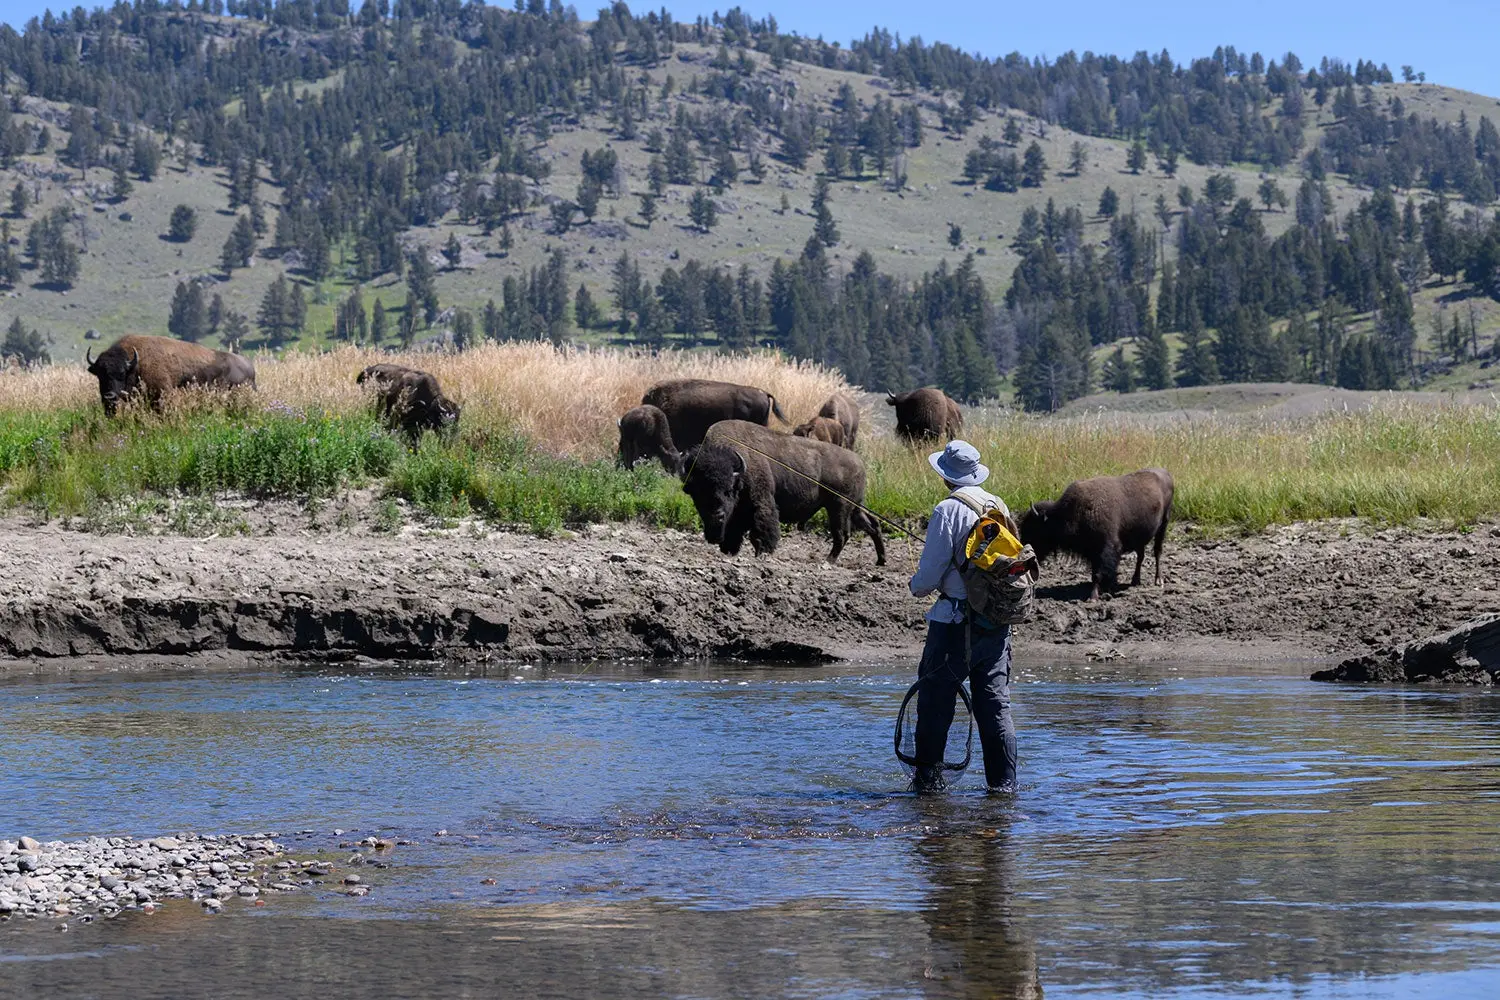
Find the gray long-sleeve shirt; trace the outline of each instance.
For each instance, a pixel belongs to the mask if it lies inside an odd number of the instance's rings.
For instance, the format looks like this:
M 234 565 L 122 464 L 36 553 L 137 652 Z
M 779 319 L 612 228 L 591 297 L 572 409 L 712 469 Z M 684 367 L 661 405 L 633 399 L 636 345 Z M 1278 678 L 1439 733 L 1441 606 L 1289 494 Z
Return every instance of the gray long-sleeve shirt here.
M 919 598 L 936 591 L 942 595 L 925 616 L 928 621 L 944 623 L 962 623 L 964 619 L 961 602 L 966 598 L 967 592 L 958 568 L 964 557 L 964 544 L 978 517 L 972 508 L 951 496 L 936 504 L 932 513 L 919 563 L 909 585 L 912 594 Z M 962 493 L 978 501 L 985 507 L 995 507 L 1009 516 L 1009 510 L 1001 499 L 976 486 L 962 488 L 954 493 Z

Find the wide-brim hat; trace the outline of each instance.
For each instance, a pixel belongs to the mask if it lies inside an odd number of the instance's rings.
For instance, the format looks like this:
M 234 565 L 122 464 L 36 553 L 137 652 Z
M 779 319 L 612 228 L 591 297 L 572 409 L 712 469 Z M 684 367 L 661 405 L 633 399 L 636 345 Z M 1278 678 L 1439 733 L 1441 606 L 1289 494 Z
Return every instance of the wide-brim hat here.
M 942 451 L 929 455 L 929 463 L 944 480 L 957 486 L 976 486 L 986 481 L 990 473 L 989 468 L 980 462 L 980 454 L 973 446 L 963 440 L 954 440 Z

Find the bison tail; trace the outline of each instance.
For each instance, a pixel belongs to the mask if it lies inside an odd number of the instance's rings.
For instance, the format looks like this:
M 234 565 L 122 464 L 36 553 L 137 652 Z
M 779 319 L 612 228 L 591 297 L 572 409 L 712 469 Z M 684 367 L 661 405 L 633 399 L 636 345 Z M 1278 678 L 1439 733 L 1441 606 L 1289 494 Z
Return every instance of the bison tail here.
M 780 407 L 774 395 L 767 393 L 768 399 L 770 403 L 770 409 L 773 414 L 785 424 L 790 424 L 790 420 L 786 416 Z

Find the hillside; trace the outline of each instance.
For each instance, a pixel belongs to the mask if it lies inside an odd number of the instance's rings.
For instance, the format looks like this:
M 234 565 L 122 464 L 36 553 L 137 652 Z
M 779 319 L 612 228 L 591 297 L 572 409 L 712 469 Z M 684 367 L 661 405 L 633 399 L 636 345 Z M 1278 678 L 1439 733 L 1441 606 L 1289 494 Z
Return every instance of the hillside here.
M 1350 119 L 1349 110 L 1301 98 L 1291 118 L 1274 62 L 1260 75 L 1226 70 L 1204 91 L 1240 108 L 1239 139 L 1265 166 L 1174 150 L 1175 175 L 1169 177 L 1159 148 L 1137 172 L 1127 168 L 1134 134 L 1156 143 L 1169 102 L 1150 127 L 1122 128 L 1131 103 L 1111 95 L 1104 110 L 1057 105 L 1064 63 L 1015 74 L 957 65 L 940 45 L 916 54 L 875 38 L 841 52 L 741 20 L 691 26 L 643 18 L 608 26 L 491 11 L 435 14 L 414 24 L 317 18 L 276 23 L 183 12 L 143 13 L 112 29 L 156 45 L 162 32 L 189 32 L 203 54 L 234 52 L 262 81 L 249 98 L 210 81 L 170 102 L 114 97 L 92 106 L 55 99 L 68 85 L 35 79 L 17 45 L 6 54 L 12 113 L 3 128 L 23 137 L 0 174 L 5 193 L 22 184 L 32 204 L 9 224 L 17 255 L 31 225 L 61 205 L 81 257 L 80 275 L 66 290 L 26 266 L 0 309 L 0 326 L 17 319 L 51 337 L 54 360 L 81 358 L 89 329 L 105 342 L 130 330 L 164 333 L 178 283 L 193 281 L 254 323 L 268 285 L 283 274 L 302 287 L 310 307 L 301 331 L 278 339 L 317 346 L 333 339 L 336 307 L 358 285 L 366 315 L 378 298 L 390 314 L 392 340 L 409 283 L 392 269 L 357 280 L 361 232 L 425 253 L 435 268 L 436 321 L 414 323 L 413 340 L 449 334 L 457 307 L 478 318 L 511 277 L 524 287 L 557 249 L 567 253 L 566 299 L 584 284 L 612 322 L 613 266 L 627 252 L 648 282 L 693 260 L 769 283 L 775 263 L 796 264 L 814 230 L 814 187 L 844 118 L 869 116 L 880 104 L 921 121 L 921 140 L 900 142 L 882 174 L 869 165 L 831 181 L 828 201 L 841 238 L 826 249 L 829 278 L 847 276 L 865 251 L 882 273 L 913 283 L 943 264 L 951 273 L 968 257 L 987 294 L 986 315 L 954 320 L 958 358 L 970 341 L 1004 373 L 1025 353 L 1025 330 L 1004 332 L 994 315 L 1027 248 L 1016 243 L 1027 209 L 1079 210 L 1084 244 L 1106 244 L 1111 223 L 1098 212 L 1107 186 L 1173 256 L 1177 237 L 1154 214 L 1161 197 L 1180 219 L 1179 188 L 1202 192 L 1211 177 L 1233 177 L 1237 196 L 1250 198 L 1268 241 L 1297 225 L 1296 196 L 1308 170 L 1306 158 L 1271 133 L 1293 119 L 1303 154 Z M 431 66 L 479 94 L 489 71 L 553 97 L 515 99 L 487 137 L 434 97 L 429 123 L 400 107 L 361 106 L 362 88 L 347 81 L 373 66 L 394 84 Z M 1493 300 L 1451 277 L 1410 283 L 1417 351 L 1446 352 L 1431 340 L 1432 317 L 1462 314 L 1473 342 L 1488 346 L 1500 318 Z M 1500 110 L 1493 99 L 1428 85 L 1382 83 L 1368 77 L 1370 102 L 1450 123 Z M 248 267 L 222 271 L 219 252 L 244 209 L 230 210 L 232 171 L 254 162 L 267 226 Z M 1039 184 L 1004 193 L 964 181 L 965 160 L 990 141 L 999 155 L 1021 155 L 1034 141 L 1048 164 Z M 860 327 L 858 317 L 835 320 L 826 311 L 796 322 L 817 331 L 787 334 L 771 314 L 736 343 L 765 342 L 849 367 L 834 326 Z M 618 157 L 619 194 L 605 190 L 593 219 L 556 233 L 551 204 L 579 198 L 584 154 L 608 149 Z M 954 386 L 941 342 L 853 374 L 870 382 L 938 381 L 958 396 L 995 391 L 993 381 Z M 639 218 L 656 134 L 692 133 L 692 184 L 666 184 L 650 227 Z M 727 152 L 739 176 L 716 195 L 717 223 L 706 233 L 691 223 L 688 204 Z M 111 163 L 143 139 L 161 149 L 162 165 L 149 182 L 130 169 L 131 191 L 115 198 Z M 716 315 L 698 322 L 671 311 L 653 341 L 687 345 L 728 341 Z M 327 193 L 359 169 L 372 171 L 399 162 L 404 187 L 385 205 L 374 183 L 342 202 Z M 621 336 L 612 328 L 580 329 L 553 289 L 551 306 L 534 305 L 552 337 L 596 342 Z M 518 193 L 502 226 L 485 225 L 462 204 L 465 183 L 482 198 L 508 181 Z M 1333 170 L 1324 180 L 1335 225 L 1372 193 Z M 86 70 L 99 29 L 29 26 L 22 37 L 78 38 Z M 188 243 L 168 240 L 169 216 L 181 204 L 197 210 L 197 232 Z M 1373 309 L 1351 307 L 1342 321 L 1350 337 L 1376 334 Z M 304 137 L 338 115 L 351 139 L 317 147 Z M 72 137 L 85 105 L 98 149 L 80 161 Z M 313 232 L 329 248 L 326 275 L 308 274 L 305 245 Z M 805 126 L 811 149 L 801 168 L 787 161 L 787 134 Z M 902 325 L 944 326 L 929 299 L 913 305 Z M 1269 177 L 1289 202 L 1266 209 L 1256 191 Z M 302 139 L 278 133 L 275 121 L 305 113 Z M 540 83 L 534 66 L 551 56 L 569 68 Z M 1025 97 L 1026 72 L 1051 85 L 1053 96 Z M 1397 203 L 1434 196 L 1415 182 L 1396 192 Z M 1114 340 L 1093 330 L 1091 350 L 1101 364 Z M 463 249 L 456 268 L 440 252 L 453 236 Z M 1201 147 L 1205 125 L 1194 122 L 1180 141 Z M 1177 72 L 1185 94 L 1199 93 L 1185 67 Z M 327 164 L 372 155 L 366 168 Z M 1082 171 L 1068 169 L 1076 149 L 1088 157 Z M 1019 127 L 1019 141 L 1003 139 L 1008 122 Z M 703 136 L 718 127 L 727 135 L 721 145 Z M 958 246 L 950 245 L 950 223 L 962 228 Z M 1181 339 L 1168 330 L 1173 358 Z

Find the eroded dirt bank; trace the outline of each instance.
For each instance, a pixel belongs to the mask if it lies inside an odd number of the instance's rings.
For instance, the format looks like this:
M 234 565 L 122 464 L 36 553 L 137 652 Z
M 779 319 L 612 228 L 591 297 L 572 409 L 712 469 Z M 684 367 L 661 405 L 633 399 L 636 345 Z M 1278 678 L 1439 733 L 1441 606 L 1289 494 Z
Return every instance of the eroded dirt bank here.
M 694 535 L 604 525 L 564 539 L 465 531 L 389 536 L 357 531 L 287 531 L 249 537 L 137 537 L 84 533 L 12 518 L 0 522 L 0 671 L 70 663 L 146 664 L 183 657 L 206 663 L 289 656 L 429 657 L 569 660 L 594 658 L 735 656 L 794 661 L 825 657 L 914 658 L 925 608 L 904 590 L 916 548 L 893 540 L 890 566 L 877 569 L 867 540 L 855 539 L 836 568 L 821 564 L 825 539 L 794 533 L 773 557 L 727 559 Z M 1243 539 L 1197 540 L 1179 530 L 1168 540 L 1165 589 L 1143 586 L 1090 606 L 1081 566 L 1051 566 L 1044 577 L 1038 619 L 1020 630 L 1018 656 L 1218 659 L 1342 657 L 1430 634 L 1500 606 L 1500 527 L 1486 524 L 1469 533 L 1363 530 L 1352 523 L 1295 525 Z

